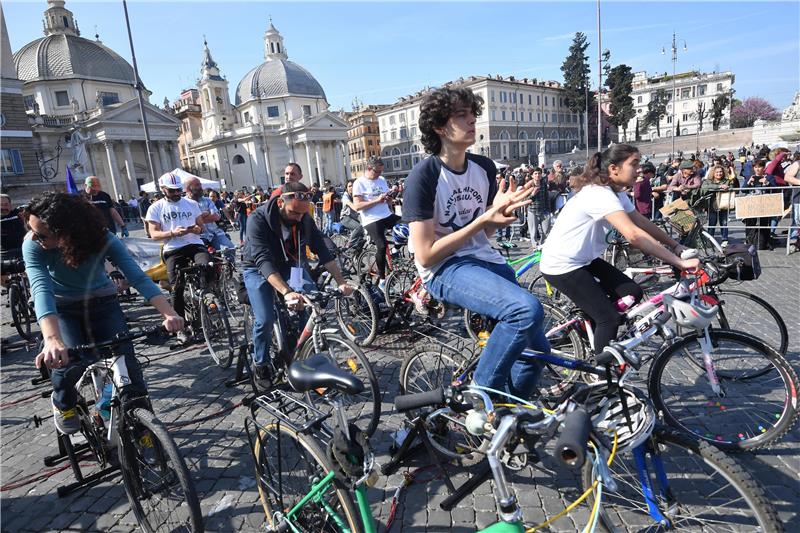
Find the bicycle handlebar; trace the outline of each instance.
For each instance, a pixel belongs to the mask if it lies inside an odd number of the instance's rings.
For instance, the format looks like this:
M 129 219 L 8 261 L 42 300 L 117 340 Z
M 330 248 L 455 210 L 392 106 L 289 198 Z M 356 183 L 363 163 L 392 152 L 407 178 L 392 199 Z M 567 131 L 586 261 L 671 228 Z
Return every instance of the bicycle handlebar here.
M 142 329 L 137 332 L 131 332 L 118 334 L 109 340 L 97 343 L 92 343 L 83 345 L 79 345 L 68 349 L 68 354 L 70 358 L 79 359 L 83 352 L 107 348 L 127 342 L 157 334 L 162 334 L 167 332 L 162 325 L 158 325 Z
M 557 441 L 554 454 L 556 459 L 564 466 L 572 468 L 578 468 L 582 467 L 585 461 L 589 437 L 592 427 L 590 417 L 584 408 L 579 408 L 567 414 L 564 423 L 564 427 Z
M 395 407 L 398 412 L 404 412 L 425 407 L 438 406 L 446 405 L 447 401 L 444 388 L 441 387 L 431 391 L 401 395 L 395 397 Z
M 0 262 L 0 272 L 4 275 L 19 274 L 25 272 L 25 264 L 23 260 L 19 259 L 6 259 L 1 261 Z

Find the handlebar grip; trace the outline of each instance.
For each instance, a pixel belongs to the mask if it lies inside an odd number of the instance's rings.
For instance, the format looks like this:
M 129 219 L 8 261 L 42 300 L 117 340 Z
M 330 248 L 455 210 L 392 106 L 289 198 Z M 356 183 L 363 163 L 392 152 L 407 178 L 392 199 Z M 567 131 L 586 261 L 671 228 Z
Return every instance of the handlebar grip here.
M 558 439 L 555 450 L 555 457 L 558 462 L 567 467 L 575 468 L 579 468 L 584 464 L 586 457 L 586 450 L 591 428 L 591 421 L 588 414 L 582 407 L 568 414 L 565 420 L 565 426 Z
M 401 395 L 397 396 L 394 401 L 395 407 L 398 412 L 403 412 L 419 408 L 430 406 L 440 406 L 445 404 L 445 396 L 444 389 L 440 387 L 437 389 L 420 393 Z

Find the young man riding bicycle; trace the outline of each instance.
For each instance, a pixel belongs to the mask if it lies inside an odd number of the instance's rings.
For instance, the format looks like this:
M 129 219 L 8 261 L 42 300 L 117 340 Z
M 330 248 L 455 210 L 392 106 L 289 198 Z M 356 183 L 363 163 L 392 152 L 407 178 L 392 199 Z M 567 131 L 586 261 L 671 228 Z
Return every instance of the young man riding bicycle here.
M 275 293 L 279 293 L 290 310 L 302 311 L 303 301 L 298 293 L 311 281 L 305 268 L 307 264 L 306 246 L 312 251 L 334 278 L 340 291 L 348 296 L 353 290 L 346 282 L 334 258 L 325 243 L 323 235 L 309 214 L 309 205 L 311 194 L 306 186 L 299 182 L 289 182 L 283 185 L 281 194 L 260 207 L 250 215 L 247 228 L 247 239 L 244 248 L 244 281 L 251 307 L 255 316 L 253 331 L 254 354 L 253 359 L 256 378 L 263 383 L 268 379 L 268 358 L 275 313 L 274 303 Z
M 474 375 L 477 384 L 528 398 L 536 387 L 540 366 L 517 360 L 525 347 L 549 354 L 550 348 L 542 330 L 543 308 L 536 298 L 517 284 L 514 272 L 499 253 L 490 246 L 489 235 L 515 221 L 514 210 L 530 203 L 530 190 L 503 181 L 496 183 L 497 170 L 491 159 L 466 152 L 475 141 L 475 123 L 482 110 L 483 98 L 464 88 L 435 90 L 422 103 L 419 122 L 424 147 L 432 156 L 415 165 L 405 184 L 403 212 L 405 219 L 410 222 L 411 242 L 418 270 L 428 290 L 436 299 L 458 305 L 495 319 L 498 323 L 487 342 Z

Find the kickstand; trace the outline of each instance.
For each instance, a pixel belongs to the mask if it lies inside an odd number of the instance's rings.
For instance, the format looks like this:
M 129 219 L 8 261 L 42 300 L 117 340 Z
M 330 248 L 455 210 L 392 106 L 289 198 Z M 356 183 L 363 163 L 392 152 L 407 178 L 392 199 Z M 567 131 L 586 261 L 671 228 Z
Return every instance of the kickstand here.
M 444 481 L 450 494 L 455 493 L 455 488 L 440 459 L 433 447 L 428 436 L 423 416 L 418 416 L 411 422 L 412 428 L 406 436 L 398 449 L 393 455 L 391 460 L 382 466 L 381 471 L 383 475 L 389 475 L 397 471 L 405 460 L 417 454 L 424 448 L 427 452 L 432 464 L 436 466 Z

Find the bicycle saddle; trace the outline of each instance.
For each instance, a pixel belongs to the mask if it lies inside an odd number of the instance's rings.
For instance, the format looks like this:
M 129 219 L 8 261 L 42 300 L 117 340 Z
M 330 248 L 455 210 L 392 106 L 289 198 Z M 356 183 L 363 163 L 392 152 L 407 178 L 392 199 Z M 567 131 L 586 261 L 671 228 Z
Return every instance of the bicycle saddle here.
M 325 388 L 333 388 L 346 394 L 358 394 L 364 390 L 364 385 L 356 376 L 335 366 L 328 357 L 321 354 L 316 354 L 303 361 L 296 361 L 290 365 L 287 379 L 292 388 L 298 392 L 306 392 L 314 389 Z

